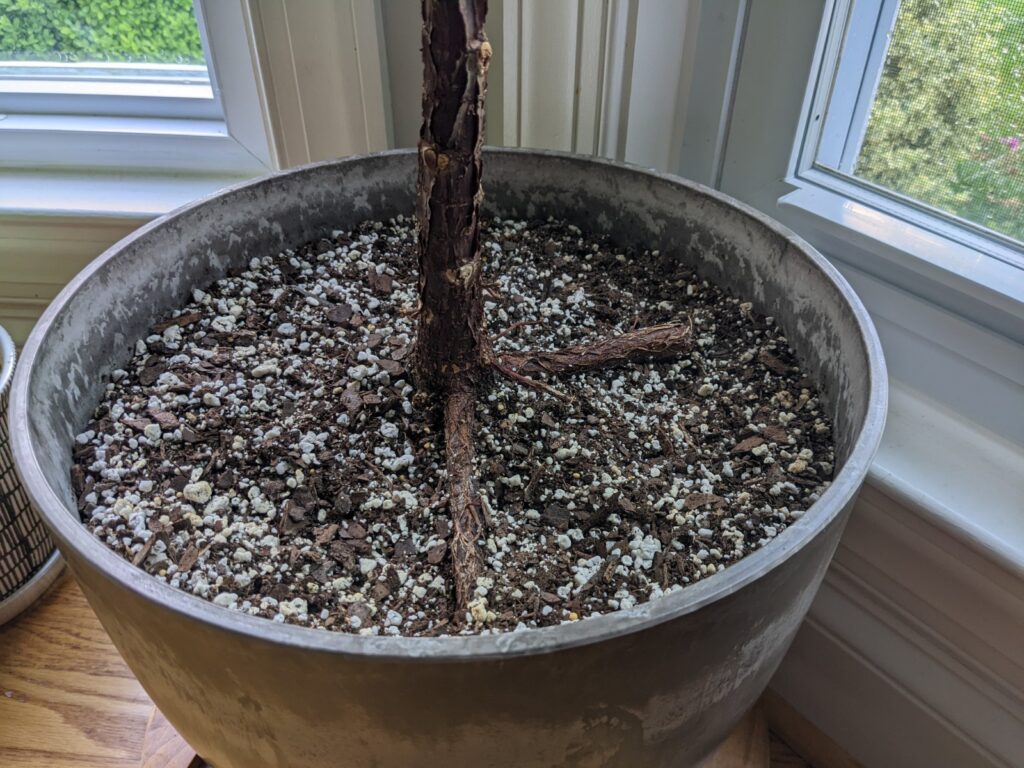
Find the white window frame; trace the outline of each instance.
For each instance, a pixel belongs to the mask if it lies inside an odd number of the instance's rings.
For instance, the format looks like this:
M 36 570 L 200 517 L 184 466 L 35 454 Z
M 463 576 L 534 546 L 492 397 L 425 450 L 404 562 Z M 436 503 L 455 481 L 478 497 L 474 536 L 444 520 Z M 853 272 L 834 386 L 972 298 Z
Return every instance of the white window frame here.
M 838 0 L 833 6 L 822 60 L 794 177 L 833 191 L 922 228 L 941 238 L 987 254 L 1008 264 L 1024 268 L 1024 245 L 1018 240 L 853 175 L 868 124 L 901 0 Z
M 107 63 L 77 63 L 25 61 L 0 61 L 0 114 L 46 114 L 151 117 L 174 117 L 217 120 L 222 117 L 222 110 L 211 83 L 206 65 L 191 65 Z
M 819 158 L 839 159 L 840 167 L 851 168 L 861 143 L 887 48 L 887 37 L 897 14 L 899 0 L 824 0 L 821 27 L 795 137 L 780 139 L 789 142 L 789 159 L 782 192 L 772 206 L 783 221 L 817 239 L 819 245 L 864 272 L 1018 344 L 1024 343 L 1024 247 L 1020 242 L 887 189 L 826 166 Z M 839 121 L 846 120 L 843 130 L 834 130 L 826 116 L 833 92 L 851 98 Z M 1024 360 L 989 360 L 993 368 L 1024 378 Z M 851 28 L 857 38 L 850 58 L 845 58 L 844 43 Z M 972 358 L 971 350 L 956 350 Z
M 209 79 L 199 76 L 187 82 L 166 80 L 167 69 L 189 72 L 189 68 L 131 67 L 133 77 L 105 79 L 102 74 L 120 68 L 116 65 L 93 70 L 91 78 L 69 66 L 35 67 L 33 83 L 23 78 L 8 78 L 0 96 L 0 166 L 3 172 L 34 171 L 65 172 L 76 169 L 99 172 L 218 176 L 225 181 L 261 174 L 277 168 L 277 159 L 264 116 L 258 61 L 253 45 L 249 4 L 243 0 L 195 0 L 196 15 L 208 63 Z
M 852 175 L 864 138 L 887 53 L 889 41 L 902 0 L 859 0 L 857 14 L 850 13 L 852 3 L 845 3 L 847 9 L 836 8 L 836 14 L 846 17 L 845 29 L 842 35 L 842 50 L 836 44 L 827 53 L 837 60 L 825 68 L 835 72 L 831 98 L 825 120 L 810 127 L 808 131 L 809 138 L 816 134 L 818 141 L 817 164 Z
M 776 200 L 781 216 L 797 225 L 809 225 L 859 251 L 862 265 L 884 278 L 891 277 L 900 287 L 952 308 L 974 322 L 992 328 L 1016 341 L 1024 341 L 1024 247 L 1016 240 L 843 172 L 853 167 L 867 123 L 887 49 L 887 38 L 898 12 L 899 0 L 827 0 L 810 80 L 785 180 L 791 191 Z M 928 279 L 919 287 L 895 275 L 901 269 Z M 829 120 L 829 109 L 838 103 L 841 113 Z M 829 167 L 821 159 L 838 163 L 840 170 Z
M 730 106 L 728 124 L 723 127 L 721 172 L 709 182 L 791 227 L 829 258 L 855 287 L 876 322 L 887 354 L 891 379 L 916 390 L 1015 443 L 1024 443 L 1024 413 L 1019 405 L 1024 383 L 1024 270 L 1019 265 L 1019 246 L 1000 243 L 998 236 L 978 234 L 833 171 L 815 167 L 809 148 L 819 146 L 813 134 L 821 120 L 823 99 L 836 82 L 840 46 L 852 3 L 847 0 L 775 0 L 771 3 L 729 0 L 738 6 L 741 22 L 727 25 L 710 53 L 724 57 L 739 39 L 737 74 L 725 100 Z M 721 110 L 720 100 L 688 104 L 691 113 Z M 859 3 L 879 6 L 876 0 L 853 0 Z

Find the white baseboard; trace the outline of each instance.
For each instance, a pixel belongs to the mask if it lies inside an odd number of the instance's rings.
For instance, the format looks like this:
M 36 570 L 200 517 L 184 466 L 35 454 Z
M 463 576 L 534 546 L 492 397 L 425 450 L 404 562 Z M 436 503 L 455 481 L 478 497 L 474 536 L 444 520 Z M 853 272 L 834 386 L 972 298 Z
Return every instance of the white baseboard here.
M 899 502 L 870 483 L 862 494 L 809 617 L 772 682 L 772 687 L 805 717 L 866 768 L 970 768 L 986 766 L 1024 767 L 1024 584 L 996 558 L 987 558 L 921 507 Z

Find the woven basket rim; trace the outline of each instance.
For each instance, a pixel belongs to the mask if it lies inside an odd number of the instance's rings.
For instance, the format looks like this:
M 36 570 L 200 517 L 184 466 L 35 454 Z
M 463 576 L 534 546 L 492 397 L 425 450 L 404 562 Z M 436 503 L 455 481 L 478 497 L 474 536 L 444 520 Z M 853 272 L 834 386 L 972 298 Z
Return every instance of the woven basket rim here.
M 3 397 L 10 385 L 13 375 L 15 364 L 15 346 L 12 338 L 2 325 L 0 325 L 0 397 Z M 0 418 L 6 418 L 5 414 L 0 414 Z
M 0 627 L 11 621 L 35 603 L 55 581 L 63 570 L 64 562 L 58 550 L 54 549 L 32 577 L 4 600 L 0 601 Z

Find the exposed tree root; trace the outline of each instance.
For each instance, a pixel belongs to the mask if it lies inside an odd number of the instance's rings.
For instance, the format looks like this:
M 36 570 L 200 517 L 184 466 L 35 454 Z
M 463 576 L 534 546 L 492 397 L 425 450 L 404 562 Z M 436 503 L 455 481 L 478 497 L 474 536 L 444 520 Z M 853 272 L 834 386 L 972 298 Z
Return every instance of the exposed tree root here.
M 689 349 L 692 343 L 692 322 L 655 325 L 585 344 L 573 345 L 557 350 L 506 352 L 497 356 L 495 366 L 508 376 L 508 370 L 522 377 L 528 374 L 545 373 L 551 375 L 571 373 L 644 361 L 672 358 Z
M 464 386 L 455 386 L 446 398 L 444 416 L 450 512 L 453 524 L 452 543 L 450 549 L 456 596 L 456 620 L 461 622 L 471 608 L 478 577 L 483 573 L 483 562 L 478 542 L 482 535 L 481 502 L 473 483 L 475 387 L 468 383 Z M 545 382 L 529 377 L 526 373 L 564 374 L 643 361 L 676 357 L 692 344 L 692 322 L 655 325 L 586 344 L 569 346 L 560 350 L 492 353 L 486 343 L 484 362 L 509 379 L 564 401 L 571 400 L 568 396 Z
M 450 549 L 456 596 L 456 621 L 461 622 L 473 599 L 477 578 L 484 568 L 478 544 L 482 531 L 480 515 L 480 499 L 473 485 L 474 433 L 476 393 L 469 387 L 454 390 L 447 397 L 444 414 L 446 445 L 446 457 L 449 493 L 449 510 L 453 525 Z

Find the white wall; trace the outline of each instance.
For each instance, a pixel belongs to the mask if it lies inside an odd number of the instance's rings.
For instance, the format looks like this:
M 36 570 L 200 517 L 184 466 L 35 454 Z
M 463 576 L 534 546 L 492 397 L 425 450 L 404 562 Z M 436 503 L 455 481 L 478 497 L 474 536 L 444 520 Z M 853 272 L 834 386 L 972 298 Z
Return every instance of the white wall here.
M 693 0 L 498 0 L 491 2 L 487 30 L 496 54 L 490 75 L 487 108 L 487 141 L 492 144 L 544 148 L 601 155 L 667 170 L 678 170 L 696 52 L 697 30 L 703 3 Z M 419 13 L 417 0 L 389 0 L 382 8 L 394 146 L 414 146 L 420 121 L 420 88 Z M 713 15 L 737 2 L 716 2 Z

